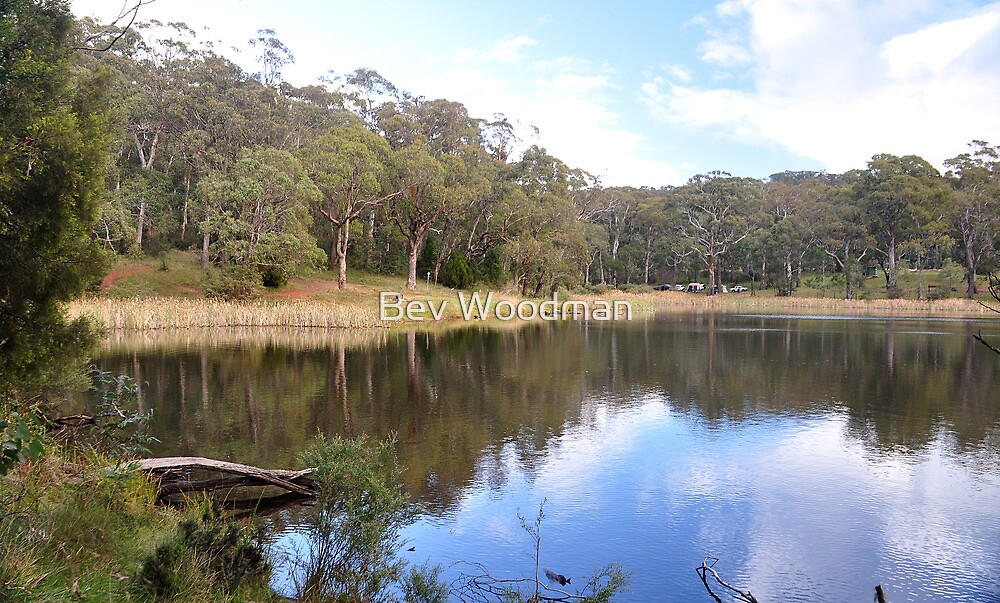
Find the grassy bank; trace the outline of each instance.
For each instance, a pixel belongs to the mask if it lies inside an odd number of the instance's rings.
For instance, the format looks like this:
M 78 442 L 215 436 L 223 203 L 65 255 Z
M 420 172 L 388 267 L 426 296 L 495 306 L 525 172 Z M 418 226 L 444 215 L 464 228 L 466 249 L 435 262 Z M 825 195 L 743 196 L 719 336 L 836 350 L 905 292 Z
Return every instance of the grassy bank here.
M 252 552 L 240 545 L 254 546 L 245 528 L 208 518 L 202 505 L 184 511 L 155 505 L 156 487 L 142 475 L 107 470 L 114 464 L 109 458 L 67 449 L 52 449 L 41 459 L 20 464 L 11 474 L 0 477 L 0 601 L 25 602 L 160 600 L 183 601 L 276 601 L 267 583 L 268 572 L 261 547 Z M 234 554 L 240 556 L 241 570 L 219 564 L 219 559 L 233 560 Z

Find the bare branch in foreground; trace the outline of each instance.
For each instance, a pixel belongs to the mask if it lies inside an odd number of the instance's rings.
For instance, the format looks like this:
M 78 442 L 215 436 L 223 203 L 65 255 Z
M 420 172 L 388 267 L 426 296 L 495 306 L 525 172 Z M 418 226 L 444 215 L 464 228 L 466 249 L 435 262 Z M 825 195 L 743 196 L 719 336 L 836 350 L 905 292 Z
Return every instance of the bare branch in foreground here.
M 129 7 L 127 2 L 121 9 L 119 16 L 101 30 L 87 37 L 84 41 L 84 46 L 74 47 L 74 50 L 80 50 L 96 52 L 105 52 L 111 49 L 129 30 L 135 21 L 137 17 L 139 10 L 142 6 L 155 2 L 155 0 L 138 0 L 135 5 Z M 100 48 L 88 46 L 103 36 L 115 32 L 115 36 L 105 46 Z M 127 18 L 129 19 L 127 24 L 116 32 L 115 28 Z
M 477 563 L 469 563 L 461 562 L 472 567 L 475 573 L 463 574 L 452 584 L 452 592 L 461 602 L 479 603 L 508 600 L 512 594 L 523 592 L 522 588 L 526 586 L 537 594 L 537 601 L 580 601 L 586 597 L 574 594 L 563 590 L 552 588 L 539 580 L 532 578 L 503 579 L 492 576 L 484 565 Z
M 714 568 L 714 566 L 720 559 L 712 557 L 706 557 L 701 564 L 696 570 L 709 593 L 717 603 L 722 603 L 722 599 L 712 591 L 707 577 L 710 572 L 717 584 L 731 592 L 736 600 L 748 603 L 760 603 L 750 591 L 743 591 L 725 582 Z

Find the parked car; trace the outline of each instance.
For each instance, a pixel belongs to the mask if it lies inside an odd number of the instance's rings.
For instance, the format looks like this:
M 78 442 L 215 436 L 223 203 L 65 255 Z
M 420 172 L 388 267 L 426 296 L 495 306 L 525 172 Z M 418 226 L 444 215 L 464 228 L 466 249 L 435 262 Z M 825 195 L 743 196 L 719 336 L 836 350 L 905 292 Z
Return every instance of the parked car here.
M 671 284 L 662 284 L 655 287 L 653 288 L 657 291 L 672 291 L 675 287 Z
M 704 283 L 698 283 L 692 282 L 687 285 L 687 292 L 692 292 L 692 293 L 704 291 L 705 287 Z
M 748 291 L 748 288 L 744 286 L 740 285 L 737 285 L 730 288 L 730 292 L 736 293 L 739 292 L 743 292 Z
M 683 291 L 685 290 L 685 286 L 682 284 L 678 284 L 675 286 L 675 290 L 678 291 Z

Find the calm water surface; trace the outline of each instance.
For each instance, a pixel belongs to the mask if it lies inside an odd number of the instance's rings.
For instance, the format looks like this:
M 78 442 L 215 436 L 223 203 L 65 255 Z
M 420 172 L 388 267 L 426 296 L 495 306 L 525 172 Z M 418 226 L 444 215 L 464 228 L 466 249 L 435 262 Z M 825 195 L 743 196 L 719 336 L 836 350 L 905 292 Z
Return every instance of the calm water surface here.
M 541 562 L 582 584 L 596 567 L 619 561 L 634 575 L 628 601 L 711 601 L 694 570 L 707 555 L 721 558 L 716 567 L 729 582 L 751 589 L 761 601 L 871 601 L 874 584 L 883 583 L 892 601 L 1000 601 L 1000 360 L 970 337 L 976 331 L 1000 339 L 998 323 L 951 320 L 669 314 L 610 325 L 566 322 L 502 330 L 467 329 L 436 333 L 341 333 L 189 334 L 107 342 L 98 363 L 102 369 L 130 374 L 142 383 L 141 405 L 154 409 L 153 434 L 161 440 L 155 454 L 194 454 L 266 466 L 297 466 L 295 455 L 318 429 L 328 434 L 397 433 L 408 486 L 426 512 L 405 534 L 416 551 L 404 553 L 410 561 L 445 564 L 449 579 L 458 575 L 457 561 L 481 561 L 500 577 L 533 575 L 532 539 L 520 528 L 518 513 L 531 519 L 545 499 Z M 285 543 L 293 542 L 303 509 L 288 509 L 271 520 Z

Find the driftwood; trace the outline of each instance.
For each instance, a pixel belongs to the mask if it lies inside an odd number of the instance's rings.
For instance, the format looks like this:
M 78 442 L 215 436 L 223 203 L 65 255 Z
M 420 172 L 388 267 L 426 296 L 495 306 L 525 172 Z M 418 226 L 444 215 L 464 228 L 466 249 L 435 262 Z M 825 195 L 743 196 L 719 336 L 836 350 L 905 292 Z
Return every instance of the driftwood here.
M 200 457 L 164 457 L 145 459 L 134 462 L 137 468 L 150 474 L 159 483 L 159 499 L 164 500 L 173 495 L 195 492 L 211 492 L 222 489 L 234 490 L 238 488 L 275 486 L 283 491 L 280 495 L 256 496 L 257 501 L 278 496 L 315 497 L 313 473 L 315 469 L 309 468 L 301 470 L 264 469 L 248 465 Z M 194 479 L 194 474 L 214 476 Z M 217 476 L 224 473 L 224 477 Z

